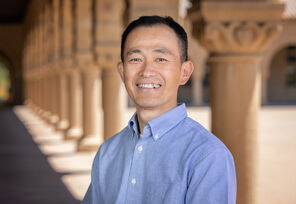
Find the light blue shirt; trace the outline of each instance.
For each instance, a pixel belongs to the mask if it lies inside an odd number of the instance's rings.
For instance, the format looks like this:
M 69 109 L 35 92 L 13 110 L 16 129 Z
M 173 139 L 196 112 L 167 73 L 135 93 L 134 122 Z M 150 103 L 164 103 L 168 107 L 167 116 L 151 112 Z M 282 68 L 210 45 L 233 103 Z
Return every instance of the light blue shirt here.
M 236 180 L 235 169 L 233 159 L 231 154 L 224 144 L 217 138 L 198 123 L 187 116 L 185 105 L 183 104 L 171 110 L 150 121 L 144 128 L 142 137 L 138 132 L 136 113 L 130 120 L 127 127 L 117 134 L 104 142 L 100 147 L 94 159 L 91 175 L 91 182 L 82 204 L 180 204 L 184 203 L 191 204 L 235 204 L 236 198 Z

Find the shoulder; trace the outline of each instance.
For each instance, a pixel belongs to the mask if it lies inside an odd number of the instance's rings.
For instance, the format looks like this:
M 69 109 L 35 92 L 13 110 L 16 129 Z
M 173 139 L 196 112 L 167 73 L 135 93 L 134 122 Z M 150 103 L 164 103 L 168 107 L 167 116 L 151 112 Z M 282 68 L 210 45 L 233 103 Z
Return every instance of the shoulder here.
M 128 139 L 129 141 L 130 136 L 132 133 L 130 129 L 126 126 L 125 128 L 118 133 L 106 140 L 101 144 L 97 153 L 95 159 L 97 159 L 105 154 L 106 154 L 109 152 L 114 152 L 118 147 L 123 145 Z
M 231 156 L 230 152 L 223 142 L 199 123 L 189 117 L 187 117 L 184 121 L 182 131 L 184 136 L 191 141 L 190 142 L 189 149 L 196 153 L 194 154 L 198 156 L 197 160 L 201 160 L 205 158 L 210 155 L 215 155 L 219 156 L 219 155 L 223 156 L 225 154 L 221 154 L 221 152 L 225 152 L 227 154 Z

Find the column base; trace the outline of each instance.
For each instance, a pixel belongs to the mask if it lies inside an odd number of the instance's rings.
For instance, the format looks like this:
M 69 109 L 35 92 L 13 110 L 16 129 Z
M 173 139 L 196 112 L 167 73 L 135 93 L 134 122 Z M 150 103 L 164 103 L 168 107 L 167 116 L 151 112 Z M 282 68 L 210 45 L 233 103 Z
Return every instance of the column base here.
M 44 111 L 44 110 L 39 107 L 38 107 L 36 111 L 36 113 L 40 116 L 42 116 Z
M 43 111 L 42 115 L 41 116 L 43 119 L 48 120 L 50 113 L 47 111 Z
M 59 132 L 59 130 L 63 131 L 67 129 L 69 126 L 69 125 L 68 121 L 64 120 L 61 120 L 57 123 L 56 128 Z
M 104 142 L 103 139 L 97 136 L 91 135 L 87 135 L 89 136 L 83 136 L 83 137 L 79 142 L 77 147 L 77 151 L 80 152 L 84 152 L 97 151 L 100 145 Z
M 58 116 L 56 115 L 51 115 L 49 118 L 49 123 L 54 124 L 56 124 L 58 121 Z
M 74 127 L 76 128 L 71 128 L 66 131 L 65 135 L 65 139 L 68 140 L 77 140 L 82 137 L 82 129 L 78 127 Z

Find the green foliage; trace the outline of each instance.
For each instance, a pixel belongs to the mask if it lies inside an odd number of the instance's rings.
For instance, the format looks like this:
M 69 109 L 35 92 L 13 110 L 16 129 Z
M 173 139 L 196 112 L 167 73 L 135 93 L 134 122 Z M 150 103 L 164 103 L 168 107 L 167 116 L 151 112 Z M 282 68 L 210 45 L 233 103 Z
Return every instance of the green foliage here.
M 7 100 L 9 96 L 10 79 L 8 70 L 7 69 L 4 64 L 0 63 L 0 102 L 4 100 Z

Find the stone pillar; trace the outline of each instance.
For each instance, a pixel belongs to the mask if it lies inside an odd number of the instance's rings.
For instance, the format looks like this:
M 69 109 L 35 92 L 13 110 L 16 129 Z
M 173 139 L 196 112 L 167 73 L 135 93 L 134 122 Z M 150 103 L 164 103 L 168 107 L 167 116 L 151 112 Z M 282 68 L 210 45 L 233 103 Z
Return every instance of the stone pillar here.
M 43 107 L 44 111 L 42 115 L 43 118 L 46 119 L 49 117 L 49 107 L 48 102 L 49 104 L 49 99 L 48 94 L 49 96 L 48 90 L 49 92 L 48 85 L 49 85 L 48 82 L 48 77 L 45 70 L 43 70 L 44 72 L 43 74 L 41 87 L 43 96 L 42 99 L 43 97 Z
M 93 20 L 93 6 L 94 1 L 90 0 L 76 0 L 75 21 L 76 36 L 75 43 L 76 43 L 75 62 L 77 66 L 81 70 L 82 76 L 82 83 L 83 87 L 82 91 L 83 101 L 83 135 L 78 144 L 78 151 L 96 151 L 99 147 L 99 145 L 103 142 L 102 121 L 102 114 L 101 95 L 101 72 L 94 62 L 93 47 L 94 40 L 93 35 L 93 28 L 94 24 Z
M 72 68 L 69 74 L 69 104 L 69 128 L 66 133 L 65 138 L 66 139 L 72 139 L 76 140 L 80 138 L 82 135 L 82 106 L 81 83 L 81 79 L 80 72 L 76 69 Z
M 56 97 L 57 93 L 57 78 L 55 74 L 54 73 L 50 73 L 49 80 L 49 85 L 48 89 L 49 95 L 49 99 L 50 113 L 52 114 L 50 114 L 48 119 L 51 124 L 56 125 L 59 119 L 58 116 L 57 99 Z
M 179 18 L 179 0 L 169 0 L 171 1 L 165 0 L 150 1 L 144 0 L 130 0 L 130 16 L 129 21 L 133 20 L 143 15 L 153 15 L 170 16 L 176 20 Z
M 123 122 L 123 116 L 124 112 L 127 107 L 127 96 L 125 88 L 122 82 L 116 69 L 114 68 L 110 68 L 108 69 L 104 69 L 103 80 L 103 98 L 104 120 L 104 138 L 107 139 L 120 131 L 124 127 Z
M 62 46 L 62 50 L 61 52 L 63 56 L 64 63 L 64 67 L 67 71 L 67 75 L 68 87 L 67 92 L 69 93 L 67 103 L 68 115 L 68 119 L 69 125 L 67 130 L 65 134 L 65 140 L 78 140 L 82 135 L 82 111 L 81 78 L 79 68 L 73 65 L 74 61 L 73 56 L 74 43 L 73 38 L 74 34 L 73 33 L 74 19 L 73 0 L 63 0 L 62 3 L 62 24 L 63 32 L 60 33 L 61 37 L 60 38 L 60 43 Z
M 52 0 L 51 13 L 51 17 L 52 21 L 51 26 L 52 31 L 51 34 L 51 40 L 50 51 L 52 58 L 52 67 L 54 74 L 54 82 L 55 80 L 54 89 L 55 89 L 54 94 L 54 109 L 57 116 L 56 129 L 64 131 L 68 127 L 67 114 L 67 107 L 66 109 L 67 98 L 66 93 L 67 95 L 66 87 L 67 85 L 65 73 L 63 64 L 60 56 L 61 42 L 60 38 L 61 38 L 60 31 L 61 27 L 60 16 L 60 0 Z
M 258 112 L 260 104 L 261 71 L 260 66 L 260 57 L 256 56 L 218 56 L 210 58 L 211 72 L 210 78 L 211 82 L 210 96 L 211 98 L 212 122 L 212 129 L 213 133 L 223 140 L 223 141 L 230 149 L 235 159 L 238 182 L 238 203 L 252 203 L 255 196 L 254 189 L 256 182 L 258 147 Z
M 42 104 L 42 92 L 41 87 L 42 77 L 41 79 L 40 75 L 39 73 L 37 77 L 36 75 L 37 84 L 37 88 L 36 86 L 37 92 L 36 91 L 37 101 L 37 106 L 38 108 L 37 113 L 40 115 L 42 115 L 43 111 Z
M 60 130 L 64 131 L 68 128 L 69 124 L 68 117 L 68 93 L 69 95 L 68 88 L 68 79 L 66 73 L 63 71 L 59 73 L 57 77 L 58 77 L 58 85 L 59 93 L 58 91 L 59 97 L 58 96 L 59 101 L 58 102 L 59 120 L 57 124 L 57 130 Z
M 120 60 L 120 45 L 122 29 L 122 14 L 124 10 L 124 2 L 120 0 L 101 0 L 96 2 L 96 7 L 95 44 L 95 59 L 100 68 L 102 68 L 103 91 L 102 92 L 103 96 L 104 124 L 104 138 L 105 140 L 121 130 L 123 121 L 122 117 L 127 106 L 127 96 L 116 68 L 117 64 Z
M 237 204 L 253 204 L 256 196 L 255 189 L 257 177 L 258 135 L 258 112 L 260 104 L 261 74 L 261 54 L 279 34 L 280 17 L 283 10 L 283 5 L 273 2 L 239 2 L 207 1 L 201 3 L 201 7 L 194 5 L 190 13 L 193 24 L 193 33 L 200 41 L 211 53 L 210 61 L 211 73 L 211 87 L 210 94 L 211 98 L 212 120 L 212 131 L 216 135 L 226 144 L 231 151 L 234 157 L 236 166 L 238 186 Z M 201 15 L 204 19 L 199 19 Z
M 102 87 L 101 76 L 101 72 L 94 68 L 87 70 L 82 70 L 83 95 L 83 136 L 79 142 L 78 147 L 78 151 L 96 151 L 104 140 L 103 138 L 102 123 L 103 125 L 102 117 L 103 115 L 101 110 L 102 110 L 101 98 L 102 92 L 101 94 Z

